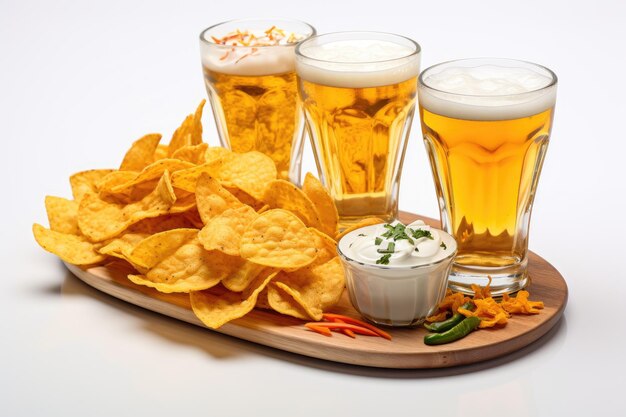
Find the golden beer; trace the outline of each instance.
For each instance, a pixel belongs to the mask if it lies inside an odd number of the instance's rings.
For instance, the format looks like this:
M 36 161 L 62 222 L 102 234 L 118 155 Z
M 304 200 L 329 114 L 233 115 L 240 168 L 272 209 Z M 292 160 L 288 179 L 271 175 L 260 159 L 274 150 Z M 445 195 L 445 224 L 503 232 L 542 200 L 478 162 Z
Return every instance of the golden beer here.
M 472 283 L 486 285 L 489 276 L 493 278 L 492 287 L 496 293 L 511 292 L 522 288 L 527 282 L 526 274 L 529 224 L 532 205 L 543 161 L 548 147 L 556 94 L 556 80 L 548 70 L 525 63 L 520 72 L 516 61 L 499 62 L 494 63 L 468 63 L 468 67 L 454 67 L 436 74 L 434 82 L 428 78 L 428 70 L 420 77 L 420 114 L 425 143 L 428 151 L 439 198 L 443 227 L 458 240 L 458 252 L 450 281 L 451 285 L 468 292 Z M 500 84 L 496 89 L 490 79 L 497 77 Z M 466 89 L 462 88 L 463 83 L 470 83 Z M 448 85 L 453 92 L 444 90 Z M 517 92 L 509 95 L 511 89 Z
M 304 123 L 297 96 L 295 71 L 286 73 L 255 76 L 241 76 L 216 72 L 204 66 L 205 81 L 216 117 L 223 122 L 220 126 L 220 136 L 227 138 L 229 147 L 236 152 L 260 151 L 271 157 L 276 164 L 280 179 L 289 179 L 289 169 L 294 139 L 301 135 Z
M 276 164 L 279 177 L 299 184 L 304 127 L 304 119 L 297 95 L 294 51 L 296 43 L 316 33 L 312 27 L 302 22 L 283 20 L 237 20 L 216 25 L 202 32 L 200 44 L 204 79 L 216 121 L 221 144 L 237 152 L 260 151 L 272 158 Z
M 407 137 L 415 110 L 419 64 L 419 46 L 411 40 L 394 35 L 362 32 L 320 35 L 302 43 L 296 50 L 296 65 L 299 81 L 299 91 L 320 176 L 335 202 L 340 218 L 340 227 L 344 227 L 365 217 L 375 216 L 391 222 L 398 214 L 398 190 Z
M 405 144 L 406 128 L 410 123 L 414 113 L 417 86 L 416 79 L 413 78 L 393 85 L 361 88 L 345 88 L 322 85 L 303 80 L 300 85 L 300 92 L 316 150 L 317 163 L 322 172 L 320 176 L 326 180 L 343 222 L 360 219 L 365 216 L 376 216 L 390 221 L 396 216 L 398 200 L 392 194 L 392 185 L 396 179 Z

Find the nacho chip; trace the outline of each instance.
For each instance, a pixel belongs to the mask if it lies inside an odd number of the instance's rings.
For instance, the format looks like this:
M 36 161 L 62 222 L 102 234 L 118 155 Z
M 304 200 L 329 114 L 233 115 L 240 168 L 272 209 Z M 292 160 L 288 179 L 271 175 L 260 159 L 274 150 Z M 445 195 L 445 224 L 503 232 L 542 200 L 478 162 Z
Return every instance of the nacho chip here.
M 317 320 L 321 320 L 323 310 L 336 304 L 341 297 L 345 283 L 344 273 L 338 257 L 336 257 L 326 263 L 316 266 L 304 268 L 294 272 L 287 273 L 283 272 L 277 277 L 268 290 L 268 300 L 271 307 L 278 312 L 300 318 Z M 294 301 L 309 317 L 301 317 L 301 311 L 293 308 Z M 277 291 L 272 288 L 273 286 L 283 291 Z M 287 296 L 291 297 L 293 301 L 284 298 Z
M 175 159 L 161 159 L 147 166 L 133 178 L 123 183 L 117 184 L 109 189 L 111 193 L 129 193 L 136 187 L 141 184 L 148 183 L 148 184 L 161 178 L 166 170 L 173 175 L 178 171 L 190 168 L 194 166 L 193 164 Z
M 278 208 L 287 210 L 295 214 L 308 226 L 320 228 L 320 222 L 319 217 L 313 204 L 304 192 L 288 181 L 282 180 L 273 180 L 267 187 L 262 200 L 272 208 Z
M 198 228 L 189 218 L 188 213 L 193 211 L 191 210 L 186 212 L 173 214 L 167 214 L 152 218 L 146 218 L 128 227 L 127 232 L 132 233 L 152 235 L 158 233 L 174 229 L 189 229 Z
M 314 177 L 311 173 L 307 173 L 303 185 L 302 190 L 312 202 L 319 217 L 320 224 L 320 228 L 322 231 L 330 236 L 335 236 L 337 232 L 338 218 L 338 214 L 337 209 L 331 197 L 326 189 L 317 178 Z
M 242 293 L 231 292 L 224 289 L 220 291 L 208 291 L 190 292 L 191 307 L 196 315 L 207 327 L 216 329 L 233 320 L 244 316 L 254 308 L 259 294 L 275 276 L 277 272 L 273 272 L 268 275 L 262 275 L 256 278 L 254 282 Z
M 140 242 L 149 237 L 149 235 L 145 233 L 126 233 L 106 242 L 107 243 L 98 250 L 99 253 L 123 259 L 129 259 L 132 252 Z
M 206 150 L 205 155 L 204 162 L 208 163 L 218 159 L 221 159 L 227 155 L 231 153 L 231 151 L 230 150 L 223 147 L 218 146 L 216 147 L 210 147 Z
M 377 224 L 384 223 L 384 220 L 374 217 L 370 217 L 363 219 L 356 223 L 348 227 L 341 232 L 337 234 L 336 239 L 338 241 L 344 236 L 350 232 L 359 228 L 363 227 Z
M 248 225 L 241 239 L 240 253 L 243 258 L 259 264 L 277 268 L 299 268 L 310 264 L 315 260 L 317 253 L 313 236 L 299 218 L 287 210 L 275 209 L 264 212 Z
M 103 177 L 97 182 L 96 187 L 97 190 L 100 194 L 104 193 L 108 193 L 110 194 L 114 193 L 113 189 L 134 180 L 137 176 L 137 173 L 133 171 L 113 171 Z M 159 177 L 155 178 L 158 179 Z
M 99 246 L 88 241 L 85 237 L 49 230 L 38 224 L 34 224 L 32 230 L 36 240 L 41 247 L 47 251 L 56 255 L 64 261 L 76 265 L 87 265 L 96 264 L 103 261 L 106 257 L 96 251 Z
M 254 263 L 249 261 L 243 261 L 243 263 L 228 276 L 223 279 L 221 283 L 224 287 L 231 291 L 237 292 L 241 292 L 248 288 L 251 282 L 260 274 L 261 274 L 266 267 Z
M 182 124 L 174 133 L 168 147 L 168 155 L 171 156 L 179 149 L 185 146 L 202 144 L 202 126 L 201 121 L 203 109 L 206 100 L 202 100 L 197 108 L 195 113 L 186 117 Z
M 134 268 L 141 273 L 146 273 L 147 269 L 132 262 L 130 256 L 135 247 L 143 240 L 150 235 L 143 233 L 126 233 L 116 238 L 110 240 L 106 242 L 105 246 L 98 249 L 98 252 L 104 255 L 124 260 L 130 264 Z
M 237 208 L 245 206 L 241 202 L 223 187 L 217 180 L 206 174 L 203 174 L 199 177 L 195 194 L 198 211 L 204 224 L 208 224 L 212 218 L 222 213 L 229 208 Z
M 230 192 L 234 196 L 242 203 L 246 205 L 251 207 L 256 210 L 259 209 L 265 205 L 263 202 L 257 200 L 253 197 L 244 191 L 236 187 L 229 187 L 225 186 L 224 188 Z
M 192 193 L 196 191 L 197 182 L 201 175 L 206 174 L 212 177 L 215 177 L 219 171 L 220 167 L 223 163 L 223 160 L 219 159 L 202 165 L 194 166 L 184 170 L 181 170 L 173 174 L 172 179 L 173 186 L 179 189 Z
M 216 285 L 237 266 L 239 259 L 228 256 L 216 251 L 210 252 L 204 250 L 198 241 L 194 239 L 178 248 L 171 256 L 165 258 L 154 267 L 148 270 L 145 275 L 129 275 L 129 279 L 136 284 L 148 286 L 165 293 L 198 291 L 210 288 Z
M 133 250 L 130 254 L 130 257 L 134 263 L 140 265 L 145 268 L 150 269 L 154 267 L 164 259 L 174 254 L 176 250 L 192 240 L 196 239 L 198 231 L 197 229 L 174 229 L 154 234 L 148 237 L 135 246 Z
M 198 241 L 196 229 L 176 229 L 153 235 L 143 240 L 134 248 L 129 258 L 134 263 L 149 270 L 143 275 L 129 276 L 132 282 L 141 285 L 145 285 L 167 293 L 197 291 L 213 287 L 243 263 L 241 259 L 229 256 L 217 251 L 206 251 Z
M 157 217 L 168 213 L 176 197 L 172 190 L 167 171 L 166 171 L 154 191 L 139 201 L 128 205 L 108 202 L 102 199 L 95 194 L 86 194 L 81 201 L 78 210 L 78 224 L 82 233 L 93 241 L 97 242 L 115 237 L 133 224 L 147 218 Z
M 205 163 L 205 155 L 209 144 L 203 143 L 195 145 L 189 145 L 182 147 L 175 151 L 172 155 L 172 159 L 177 159 L 188 162 L 198 165 Z
M 305 320 L 311 320 L 311 316 L 308 311 L 304 309 L 300 303 L 292 296 L 293 290 L 283 284 L 279 286 L 270 284 L 266 289 L 267 304 L 266 307 L 282 314 Z M 279 280 L 283 273 L 276 276 Z M 290 292 L 286 292 L 283 288 L 287 288 Z
M 97 186 L 99 197 L 106 200 L 129 203 L 134 199 L 139 200 L 152 191 L 155 187 L 157 183 L 157 180 L 153 180 L 149 182 L 142 183 L 132 188 L 124 189 L 118 192 L 113 189 L 134 180 L 137 175 L 137 173 L 133 171 L 114 171 L 104 177 L 98 182 Z
M 154 161 L 158 161 L 159 160 L 168 158 L 168 145 L 163 144 L 159 144 L 156 149 L 154 155 Z
M 258 200 L 261 200 L 264 195 L 265 190 L 268 183 L 276 179 L 277 174 L 276 167 L 272 159 L 265 154 L 255 151 L 244 153 L 231 153 L 222 158 L 223 163 L 218 172 L 214 177 L 221 181 L 224 186 L 238 188 Z
M 78 203 L 72 200 L 68 200 L 64 198 L 52 196 L 45 196 L 45 205 L 51 231 L 54 231 L 74 235 L 79 235 L 80 233 L 77 221 Z
M 317 265 L 325 263 L 329 261 L 337 256 L 337 242 L 333 239 L 324 233 L 317 229 L 313 228 L 309 228 L 309 231 L 314 235 L 315 241 L 315 245 L 318 250 L 318 253 L 315 261 L 310 265 Z
M 228 209 L 219 215 L 211 219 L 198 234 L 198 239 L 206 250 L 218 250 L 226 254 L 234 256 L 239 256 L 239 247 L 242 235 L 246 227 L 257 217 L 257 213 L 251 208 L 247 206 L 243 206 L 233 209 Z
M 148 134 L 135 141 L 125 155 L 119 169 L 121 171 L 140 171 L 148 165 L 154 162 L 154 154 L 161 138 L 161 134 Z
M 114 171 L 110 169 L 97 169 L 93 170 L 84 171 L 73 174 L 70 178 L 70 183 L 74 200 L 80 202 L 84 195 L 88 193 L 97 193 L 98 191 L 97 185 L 101 179 L 112 172 Z

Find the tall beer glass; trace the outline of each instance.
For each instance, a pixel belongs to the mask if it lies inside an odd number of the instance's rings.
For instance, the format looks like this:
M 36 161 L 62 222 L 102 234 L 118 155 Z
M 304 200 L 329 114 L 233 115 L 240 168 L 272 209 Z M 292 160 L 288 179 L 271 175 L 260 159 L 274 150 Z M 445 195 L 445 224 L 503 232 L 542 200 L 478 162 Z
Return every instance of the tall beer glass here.
M 420 46 L 410 39 L 392 34 L 369 32 L 343 32 L 312 37 L 296 47 L 296 66 L 299 90 L 320 178 L 328 189 L 336 204 L 340 218 L 340 228 L 369 216 L 376 216 L 389 221 L 396 217 L 398 208 L 398 191 L 406 143 L 415 109 L 420 57 Z
M 221 144 L 237 152 L 245 152 L 255 150 L 265 153 L 275 161 L 280 179 L 290 179 L 298 185 L 300 178 L 304 121 L 297 93 L 294 50 L 297 43 L 315 34 L 315 29 L 306 23 L 289 20 L 275 20 L 243 19 L 217 24 L 203 31 L 200 36 L 201 59 L 206 87 L 216 121 Z
M 487 285 L 490 276 L 492 292 L 496 295 L 517 291 L 527 284 L 528 241 L 531 212 L 536 189 L 549 141 L 556 98 L 557 78 L 552 71 L 542 66 L 526 62 L 506 59 L 469 59 L 443 63 L 426 69 L 419 77 L 419 101 L 423 135 L 435 180 L 443 228 L 458 240 L 458 252 L 448 284 L 454 289 L 470 293 L 472 284 Z

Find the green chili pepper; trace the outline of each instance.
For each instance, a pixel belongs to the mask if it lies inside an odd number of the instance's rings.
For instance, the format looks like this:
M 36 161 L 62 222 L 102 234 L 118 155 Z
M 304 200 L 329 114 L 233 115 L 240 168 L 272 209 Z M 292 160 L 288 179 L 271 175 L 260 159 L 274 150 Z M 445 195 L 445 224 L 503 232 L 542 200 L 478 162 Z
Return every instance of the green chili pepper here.
M 440 333 L 446 331 L 450 329 L 462 321 L 466 317 L 459 313 L 457 311 L 453 316 L 443 321 L 428 324 L 424 324 L 424 327 L 431 332 Z M 464 304 L 460 307 L 467 310 L 473 310 L 474 305 L 471 301 Z
M 466 318 L 449 330 L 442 333 L 433 333 L 429 334 L 424 337 L 424 343 L 428 345 L 436 345 L 448 343 L 461 339 L 477 328 L 480 323 L 480 318 L 472 316 Z

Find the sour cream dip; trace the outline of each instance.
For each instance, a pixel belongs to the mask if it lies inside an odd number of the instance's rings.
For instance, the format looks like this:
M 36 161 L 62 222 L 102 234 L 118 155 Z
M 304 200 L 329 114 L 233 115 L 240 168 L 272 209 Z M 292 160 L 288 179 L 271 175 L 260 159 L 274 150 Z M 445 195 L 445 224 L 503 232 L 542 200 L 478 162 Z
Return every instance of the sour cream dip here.
M 446 232 L 433 228 L 419 220 L 406 226 L 399 222 L 362 227 L 347 234 L 338 242 L 338 251 L 345 271 L 347 286 L 352 304 L 365 318 L 376 323 L 394 326 L 418 325 L 437 310 L 437 306 L 445 295 L 448 277 L 457 248 L 455 239 Z

